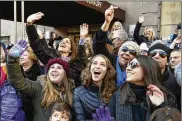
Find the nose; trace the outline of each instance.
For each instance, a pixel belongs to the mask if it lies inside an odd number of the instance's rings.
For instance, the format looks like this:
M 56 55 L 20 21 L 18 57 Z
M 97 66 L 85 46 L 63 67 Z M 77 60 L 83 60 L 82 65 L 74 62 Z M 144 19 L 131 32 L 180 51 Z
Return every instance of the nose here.
M 126 68 L 126 71 L 131 71 L 132 70 L 130 65 L 129 64 Z
M 160 57 L 159 53 L 158 53 L 152 58 L 157 59 L 161 58 Z

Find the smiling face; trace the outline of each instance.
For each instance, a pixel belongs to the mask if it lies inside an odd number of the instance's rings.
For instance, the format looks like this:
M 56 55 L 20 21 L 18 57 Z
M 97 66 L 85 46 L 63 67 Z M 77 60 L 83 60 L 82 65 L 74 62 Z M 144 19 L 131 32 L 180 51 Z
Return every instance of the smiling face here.
M 64 38 L 59 44 L 58 51 L 61 52 L 66 53 L 70 53 L 71 51 L 71 40 L 68 38 Z
M 69 121 L 69 119 L 68 115 L 65 114 L 67 113 L 65 113 L 61 111 L 62 112 L 56 111 L 52 114 L 52 115 L 50 119 L 50 121 Z
M 120 65 L 123 66 L 129 63 L 135 56 L 136 55 L 132 55 L 129 51 L 125 52 L 121 50 L 120 50 L 118 54 L 119 60 Z M 129 50 L 133 50 L 135 49 L 131 46 L 126 46 Z
M 24 51 L 24 52 L 21 56 L 19 61 L 20 63 L 20 65 L 32 63 L 34 62 L 30 59 L 30 53 L 28 51 Z
M 112 30 L 115 31 L 121 29 L 123 29 L 122 24 L 118 21 L 116 21 L 113 25 Z
M 48 74 L 49 77 L 51 82 L 56 84 L 60 84 L 63 79 L 65 75 L 66 74 L 62 65 L 55 63 L 51 65 L 49 69 Z
M 93 83 L 97 85 L 99 85 L 103 82 L 102 81 L 106 74 L 107 70 L 107 66 L 106 61 L 103 57 L 99 56 L 95 57 L 91 65 L 90 69 L 92 77 Z
M 143 70 L 138 61 L 135 57 L 128 65 L 126 69 L 126 73 L 127 77 L 126 80 L 127 81 L 134 84 L 139 85 L 144 85 L 144 74 Z

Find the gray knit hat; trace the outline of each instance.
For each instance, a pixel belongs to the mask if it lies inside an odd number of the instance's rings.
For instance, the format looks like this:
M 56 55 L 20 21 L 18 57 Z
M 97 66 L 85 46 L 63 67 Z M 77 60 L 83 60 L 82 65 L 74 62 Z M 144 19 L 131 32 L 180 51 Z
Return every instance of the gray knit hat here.
M 119 49 L 118 53 L 119 55 L 119 51 L 120 52 L 122 47 L 126 46 L 130 46 L 137 52 L 137 56 L 139 54 L 140 50 L 140 48 L 138 44 L 132 41 L 127 41 L 123 43 Z

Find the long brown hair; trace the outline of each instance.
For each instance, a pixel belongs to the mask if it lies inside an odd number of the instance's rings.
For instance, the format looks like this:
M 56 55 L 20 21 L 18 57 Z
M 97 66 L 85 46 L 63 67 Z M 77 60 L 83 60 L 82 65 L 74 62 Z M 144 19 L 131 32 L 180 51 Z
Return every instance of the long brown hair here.
M 86 65 L 88 66 L 82 71 L 81 77 L 83 81 L 84 79 L 83 85 L 87 86 L 85 87 L 89 87 L 89 86 L 92 82 L 92 77 L 90 71 L 91 66 L 95 58 L 99 56 L 104 58 L 106 61 L 107 71 L 101 85 L 101 97 L 105 103 L 108 103 L 113 93 L 116 89 L 116 81 L 115 83 L 116 77 L 116 72 L 110 61 L 106 56 L 99 54 L 95 56 L 89 61 L 90 62 Z
M 45 86 L 44 84 L 43 93 L 43 97 L 41 102 L 41 106 L 48 108 L 50 105 L 56 102 L 66 102 L 70 104 L 71 106 L 72 100 L 72 94 L 71 90 L 72 86 L 70 81 L 67 77 L 65 72 L 64 76 L 65 75 L 62 81 L 61 82 L 60 88 L 61 92 L 57 90 L 53 87 L 53 85 L 50 80 L 48 74 L 46 77 Z M 60 97 L 60 93 L 61 95 L 63 97 Z M 64 97 L 65 95 L 65 99 Z

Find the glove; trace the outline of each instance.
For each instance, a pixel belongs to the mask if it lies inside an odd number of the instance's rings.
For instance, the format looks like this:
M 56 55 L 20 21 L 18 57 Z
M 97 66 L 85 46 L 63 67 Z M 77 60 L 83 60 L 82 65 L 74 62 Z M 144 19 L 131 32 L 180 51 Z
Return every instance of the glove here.
M 109 108 L 108 107 L 104 108 L 105 107 L 101 106 L 96 110 L 96 113 L 93 113 L 92 116 L 94 121 L 115 121 L 114 117 L 111 117 L 110 115 Z
M 28 47 L 27 44 L 26 40 L 21 40 L 11 48 L 9 52 L 9 55 L 15 58 L 16 58 L 20 57 L 27 48 Z

